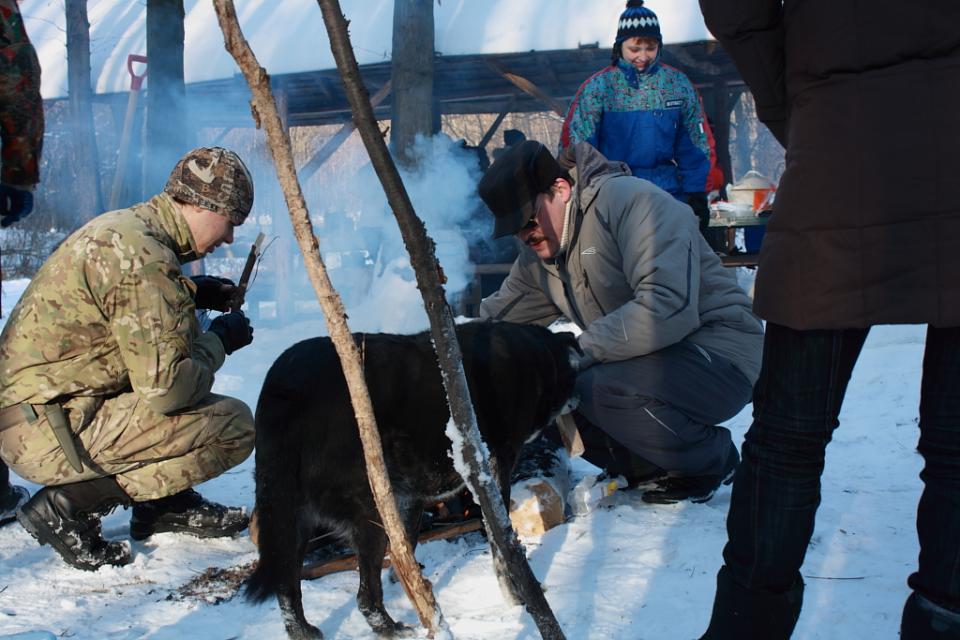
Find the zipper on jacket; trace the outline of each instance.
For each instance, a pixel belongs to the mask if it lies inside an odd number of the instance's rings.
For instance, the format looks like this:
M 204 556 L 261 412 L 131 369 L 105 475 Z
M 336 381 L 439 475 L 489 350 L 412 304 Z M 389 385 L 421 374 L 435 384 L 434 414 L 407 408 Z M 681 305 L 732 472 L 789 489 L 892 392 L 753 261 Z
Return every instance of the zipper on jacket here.
M 565 262 L 558 260 L 555 264 L 556 272 L 556 276 L 560 281 L 562 285 L 564 297 L 568 305 L 571 312 L 577 316 L 576 318 L 568 318 L 580 327 L 586 326 L 583 320 L 583 315 L 578 305 L 570 284 L 569 270 Z
M 584 283 L 585 287 L 596 304 L 600 310 L 603 316 L 607 315 L 606 311 L 593 291 L 590 285 L 589 278 L 586 270 L 583 270 L 583 275 Z

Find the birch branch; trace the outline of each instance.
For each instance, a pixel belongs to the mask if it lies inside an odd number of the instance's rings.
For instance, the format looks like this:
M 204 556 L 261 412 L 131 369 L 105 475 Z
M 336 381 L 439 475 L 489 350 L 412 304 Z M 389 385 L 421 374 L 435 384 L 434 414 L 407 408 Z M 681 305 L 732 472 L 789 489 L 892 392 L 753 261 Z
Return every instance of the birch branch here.
M 354 115 L 354 120 L 397 221 L 416 276 L 430 323 L 431 332 L 450 406 L 453 427 L 457 432 L 453 453 L 459 462 L 456 466 L 481 507 L 502 590 L 508 595 L 524 603 L 543 637 L 551 640 L 565 637 L 526 558 L 523 548 L 513 530 L 499 488 L 495 483 L 486 448 L 482 444 L 462 362 L 462 356 L 455 332 L 453 316 L 444 296 L 442 277 L 435 254 L 435 246 L 415 212 L 396 167 L 379 132 L 366 88 L 362 81 L 347 31 L 347 22 L 337 0 L 318 0 L 334 56 Z
M 423 578 L 401 521 L 386 470 L 381 442 L 364 376 L 360 353 L 349 329 L 342 300 L 331 284 L 310 221 L 307 207 L 297 175 L 289 136 L 282 124 L 267 72 L 262 68 L 241 32 L 232 0 L 214 0 L 214 5 L 225 40 L 225 46 L 240 67 L 251 89 L 254 120 L 263 125 L 298 244 L 303 255 L 306 268 L 324 314 L 329 333 L 339 356 L 357 420 L 372 493 L 388 537 L 396 572 L 422 623 L 432 638 L 437 630 L 447 630 L 428 581 Z

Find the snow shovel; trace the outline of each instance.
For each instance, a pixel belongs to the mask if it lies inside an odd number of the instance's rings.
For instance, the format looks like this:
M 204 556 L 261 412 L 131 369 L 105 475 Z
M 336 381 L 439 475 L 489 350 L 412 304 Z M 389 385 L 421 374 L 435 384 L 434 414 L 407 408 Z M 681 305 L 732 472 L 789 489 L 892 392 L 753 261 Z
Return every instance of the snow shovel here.
M 140 89 L 148 71 L 144 68 L 143 73 L 138 75 L 133 68 L 133 63 L 140 63 L 147 64 L 147 56 L 131 54 L 127 58 L 127 68 L 131 78 L 131 85 L 119 148 L 117 162 L 111 194 L 107 210 L 113 210 L 118 207 L 123 184 L 125 169 L 135 113 Z

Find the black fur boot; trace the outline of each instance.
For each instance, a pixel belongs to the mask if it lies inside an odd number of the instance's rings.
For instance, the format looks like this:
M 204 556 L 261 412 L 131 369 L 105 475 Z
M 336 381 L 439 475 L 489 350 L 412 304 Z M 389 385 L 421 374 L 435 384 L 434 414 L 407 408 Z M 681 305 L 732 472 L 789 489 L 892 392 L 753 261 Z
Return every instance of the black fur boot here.
M 229 507 L 208 501 L 193 489 L 187 489 L 174 495 L 149 501 L 139 502 L 133 505 L 130 527 L 130 535 L 135 540 L 144 540 L 155 533 L 170 532 L 186 533 L 200 537 L 218 537 L 231 536 L 245 529 L 248 525 L 249 519 L 244 508 Z
M 796 586 L 782 594 L 747 589 L 735 581 L 727 567 L 723 566 L 718 573 L 716 594 L 709 627 L 700 640 L 788 640 L 792 634 L 801 610 L 804 583 L 798 578 Z
M 107 541 L 102 537 L 100 518 L 113 510 L 117 506 L 130 504 L 130 499 L 112 476 L 70 484 L 44 487 L 22 506 L 17 515 L 18 522 L 42 545 L 49 545 L 57 551 L 65 562 L 78 569 L 93 571 L 105 565 L 123 566 L 131 561 L 129 543 Z

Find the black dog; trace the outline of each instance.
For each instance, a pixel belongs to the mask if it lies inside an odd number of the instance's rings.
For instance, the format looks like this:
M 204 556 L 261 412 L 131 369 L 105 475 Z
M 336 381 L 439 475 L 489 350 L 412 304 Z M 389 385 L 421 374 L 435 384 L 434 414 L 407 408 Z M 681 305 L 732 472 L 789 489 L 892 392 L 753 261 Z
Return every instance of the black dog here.
M 300 575 L 307 540 L 320 526 L 337 534 L 357 552 L 359 564 L 358 607 L 378 635 L 402 635 L 410 629 L 394 621 L 383 607 L 381 571 L 387 540 L 369 488 L 357 425 L 338 357 L 330 338 L 313 338 L 293 345 L 274 362 L 266 377 L 256 411 L 256 510 L 259 522 L 259 564 L 247 583 L 246 597 L 259 603 L 275 593 L 290 638 L 323 638 L 321 632 L 306 621 L 302 606 Z M 494 322 L 472 322 L 456 327 L 479 429 L 488 448 L 505 504 L 509 504 L 510 472 L 523 445 L 568 407 L 574 390 L 577 343 L 571 333 L 557 334 L 539 326 Z M 451 444 L 445 433 L 450 413 L 429 333 L 413 335 L 356 334 L 391 481 L 406 530 L 414 543 L 423 506 L 451 495 L 464 487 L 449 455 Z

